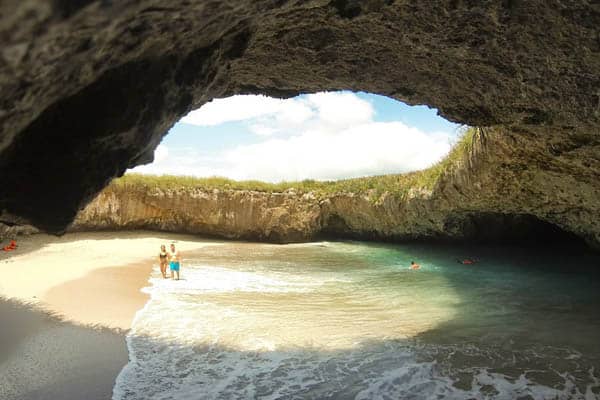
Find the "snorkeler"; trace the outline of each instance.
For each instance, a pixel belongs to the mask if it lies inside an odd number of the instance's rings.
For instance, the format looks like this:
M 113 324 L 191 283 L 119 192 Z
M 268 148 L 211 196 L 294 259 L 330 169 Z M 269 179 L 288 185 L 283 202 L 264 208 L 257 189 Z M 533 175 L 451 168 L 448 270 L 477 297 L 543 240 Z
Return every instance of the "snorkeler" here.
M 414 262 L 416 261 L 411 261 L 411 265 L 410 267 L 412 270 L 416 270 L 420 269 L 420 265 L 416 263 Z

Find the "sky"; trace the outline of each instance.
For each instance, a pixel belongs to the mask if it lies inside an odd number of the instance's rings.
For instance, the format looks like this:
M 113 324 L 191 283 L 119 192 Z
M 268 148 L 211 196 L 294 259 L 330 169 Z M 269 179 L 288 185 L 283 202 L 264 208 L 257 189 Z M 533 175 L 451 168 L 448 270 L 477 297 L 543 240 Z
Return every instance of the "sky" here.
M 456 141 L 461 127 L 438 116 L 437 111 L 424 106 L 411 106 L 383 96 L 343 91 L 339 92 L 324 92 L 302 95 L 289 99 L 280 99 L 257 95 L 240 95 L 222 99 L 216 99 L 191 112 L 174 125 L 156 149 L 154 162 L 129 170 L 137 173 L 185 175 L 202 177 L 219 176 L 239 180 L 255 179 L 272 182 L 302 180 L 306 179 L 329 180 L 414 171 L 428 167 L 444 157 Z

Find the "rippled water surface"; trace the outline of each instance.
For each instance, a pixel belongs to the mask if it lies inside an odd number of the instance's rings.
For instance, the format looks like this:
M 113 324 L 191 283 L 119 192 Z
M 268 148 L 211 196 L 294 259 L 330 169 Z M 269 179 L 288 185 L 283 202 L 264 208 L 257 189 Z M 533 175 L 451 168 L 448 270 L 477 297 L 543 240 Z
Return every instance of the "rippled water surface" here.
M 131 360 L 118 377 L 114 392 L 114 399 L 392 399 L 471 398 L 514 399 L 600 399 L 600 258 L 574 249 L 556 249 L 551 252 L 503 247 L 482 247 L 472 248 L 425 245 L 386 245 L 355 242 L 326 242 L 296 245 L 272 245 L 229 242 L 206 247 L 195 253 L 185 253 L 181 281 L 161 280 L 157 268 L 146 290 L 152 295 L 146 307 L 137 314 L 128 342 Z M 479 260 L 475 265 L 462 265 L 455 260 L 469 257 Z M 413 258 L 423 266 L 418 272 L 407 268 Z

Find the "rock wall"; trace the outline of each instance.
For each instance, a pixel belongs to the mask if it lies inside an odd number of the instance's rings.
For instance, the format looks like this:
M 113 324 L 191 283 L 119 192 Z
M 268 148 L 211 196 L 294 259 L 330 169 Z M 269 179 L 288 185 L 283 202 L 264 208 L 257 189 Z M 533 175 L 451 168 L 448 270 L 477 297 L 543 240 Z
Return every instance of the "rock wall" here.
M 207 191 L 195 189 L 163 190 L 159 188 L 138 191 L 125 187 L 115 187 L 111 186 L 106 189 L 78 215 L 71 229 L 76 230 L 117 229 L 150 229 L 211 235 L 234 239 L 250 239 L 274 242 L 293 242 L 310 240 L 319 229 L 320 223 L 320 211 L 318 203 L 310 194 L 300 195 L 293 193 L 275 193 L 271 194 L 251 191 L 227 191 L 213 190 Z
M 0 224 L 0 241 L 11 240 L 16 238 L 19 236 L 27 236 L 32 234 L 39 233 L 38 229 L 32 226 L 28 225 L 14 225 L 10 226 L 5 224 Z
M 594 2 L 547 0 L 510 1 L 306 0 L 138 0 L 5 0 L 0 3 L 0 157 L 0 222 L 31 223 L 47 231 L 61 233 L 81 208 L 112 180 L 130 167 L 151 161 L 153 150 L 171 125 L 187 112 L 212 99 L 239 93 L 262 93 L 276 97 L 323 90 L 350 89 L 382 94 L 413 104 L 426 104 L 436 107 L 445 118 L 475 126 L 503 125 L 526 140 L 545 139 L 532 145 L 543 153 L 526 153 L 529 158 L 546 157 L 545 136 L 556 139 L 554 165 L 572 144 L 574 134 L 596 142 L 600 124 L 600 7 Z M 581 152 L 581 166 L 572 170 L 574 181 L 590 175 L 599 152 Z M 530 186 L 532 192 L 520 195 L 542 195 L 540 190 Z M 531 178 L 526 172 L 513 171 L 516 177 Z
M 292 189 L 282 193 L 272 193 L 236 190 L 203 190 L 196 188 L 169 190 L 153 187 L 131 187 L 112 185 L 107 188 L 78 215 L 71 229 L 126 229 L 141 228 L 214 235 L 222 237 L 283 242 L 294 242 L 314 239 L 324 235 L 382 240 L 437 239 L 470 240 L 485 238 L 495 240 L 510 237 L 521 240 L 526 235 L 541 242 L 561 230 L 580 237 L 592 246 L 600 248 L 600 177 L 597 173 L 585 174 L 591 168 L 580 165 L 579 154 L 597 150 L 600 145 L 593 135 L 575 138 L 576 144 L 564 149 L 558 157 L 551 137 L 511 134 L 499 129 L 480 129 L 469 151 L 445 169 L 432 189 L 417 187 L 409 188 L 403 195 L 387 193 L 377 197 L 364 193 L 338 193 L 326 196 L 313 193 L 299 193 Z
M 543 230 L 551 231 L 556 227 L 579 236 L 593 247 L 600 248 L 600 159 L 588 165 L 585 156 L 600 151 L 600 142 L 595 135 L 578 136 L 559 150 L 555 144 L 559 137 L 514 134 L 503 129 L 483 129 L 475 139 L 471 151 L 444 172 L 430 193 L 417 191 L 411 196 L 400 201 L 392 196 L 385 196 L 373 206 L 369 206 L 369 200 L 358 196 L 334 196 L 326 202 L 327 214 L 340 216 L 349 232 L 374 232 L 378 237 L 422 238 L 449 237 L 459 239 L 470 239 L 504 227 L 509 230 L 503 233 L 517 238 L 531 227 L 526 217 L 530 216 L 548 224 Z M 541 231 L 540 242 L 545 237 Z M 482 219 L 489 222 L 481 225 Z

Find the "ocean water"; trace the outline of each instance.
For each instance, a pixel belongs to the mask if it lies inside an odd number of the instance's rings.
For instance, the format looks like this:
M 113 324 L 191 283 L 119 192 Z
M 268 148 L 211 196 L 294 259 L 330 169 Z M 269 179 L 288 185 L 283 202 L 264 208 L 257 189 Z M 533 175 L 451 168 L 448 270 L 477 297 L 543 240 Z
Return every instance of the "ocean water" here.
M 151 295 L 147 304 L 136 316 L 127 339 L 131 360 L 117 378 L 112 399 L 564 399 L 600 399 L 600 256 L 583 253 L 581 249 L 538 250 L 509 247 L 465 247 L 417 244 L 393 245 L 352 242 L 327 242 L 293 245 L 276 245 L 226 242 L 187 254 L 183 248 L 182 281 L 162 280 L 156 267 L 146 291 Z M 455 260 L 467 257 L 478 259 L 475 265 L 462 265 Z M 423 266 L 418 272 L 407 268 L 413 258 Z

